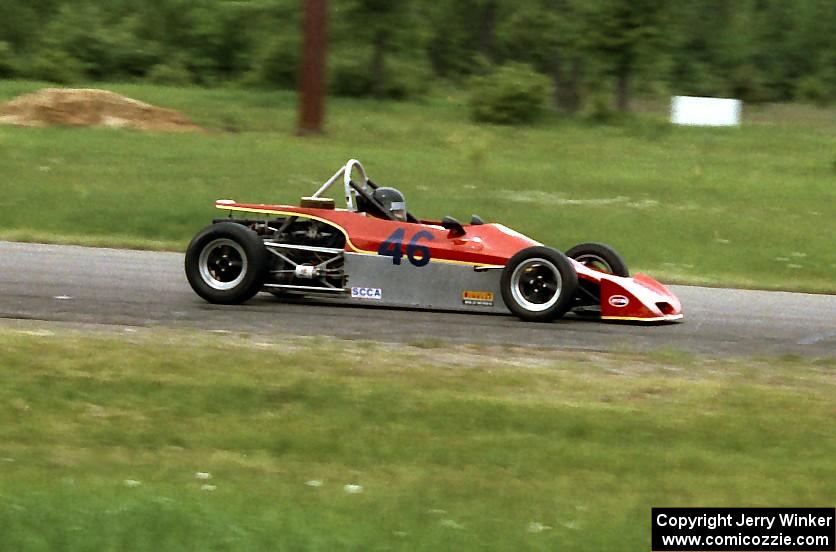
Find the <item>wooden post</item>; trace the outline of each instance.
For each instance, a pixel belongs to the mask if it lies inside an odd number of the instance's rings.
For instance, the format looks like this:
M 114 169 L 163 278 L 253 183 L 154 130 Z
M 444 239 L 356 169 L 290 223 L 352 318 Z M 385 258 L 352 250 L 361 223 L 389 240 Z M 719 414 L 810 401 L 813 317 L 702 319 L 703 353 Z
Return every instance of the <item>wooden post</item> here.
M 324 116 L 324 103 L 326 80 L 327 20 L 327 0 L 303 0 L 304 6 L 303 37 L 299 78 L 299 122 L 297 131 L 299 135 L 321 134 Z

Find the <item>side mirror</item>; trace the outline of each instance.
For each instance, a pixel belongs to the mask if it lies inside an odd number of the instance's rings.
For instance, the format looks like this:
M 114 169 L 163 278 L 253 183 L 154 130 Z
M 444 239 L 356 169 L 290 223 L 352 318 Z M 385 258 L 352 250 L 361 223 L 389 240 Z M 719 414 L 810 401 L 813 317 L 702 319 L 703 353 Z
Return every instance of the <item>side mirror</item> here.
M 470 224 L 473 225 L 481 225 L 485 224 L 484 220 L 482 218 L 475 214 L 473 214 L 471 218 Z
M 456 237 L 464 235 L 466 233 L 462 225 L 459 221 L 454 218 L 450 216 L 446 216 L 442 219 L 441 224 L 442 226 L 450 231 L 450 237 Z

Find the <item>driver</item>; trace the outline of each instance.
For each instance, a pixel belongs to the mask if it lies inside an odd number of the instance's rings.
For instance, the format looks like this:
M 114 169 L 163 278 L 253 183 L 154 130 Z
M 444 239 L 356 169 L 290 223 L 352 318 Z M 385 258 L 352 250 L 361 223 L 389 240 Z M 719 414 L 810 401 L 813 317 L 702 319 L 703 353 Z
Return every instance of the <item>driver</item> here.
M 390 213 L 398 220 L 403 221 L 407 221 L 407 211 L 405 198 L 399 190 L 389 187 L 378 187 L 371 196 L 383 206 L 386 211 Z

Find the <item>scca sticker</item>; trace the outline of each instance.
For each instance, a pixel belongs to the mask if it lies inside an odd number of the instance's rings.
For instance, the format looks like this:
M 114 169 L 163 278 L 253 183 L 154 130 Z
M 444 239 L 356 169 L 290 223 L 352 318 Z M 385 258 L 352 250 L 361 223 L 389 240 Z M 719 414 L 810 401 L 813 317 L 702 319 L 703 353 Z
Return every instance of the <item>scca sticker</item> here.
M 464 305 L 477 306 L 493 306 L 494 302 L 494 296 L 493 292 L 483 291 L 464 291 L 462 294 L 462 301 Z
M 382 291 L 380 288 L 360 287 L 351 287 L 351 297 L 354 298 L 376 300 L 382 300 Z
M 620 295 L 613 295 L 608 299 L 609 304 L 614 307 L 625 307 L 629 304 L 629 300 L 626 296 Z

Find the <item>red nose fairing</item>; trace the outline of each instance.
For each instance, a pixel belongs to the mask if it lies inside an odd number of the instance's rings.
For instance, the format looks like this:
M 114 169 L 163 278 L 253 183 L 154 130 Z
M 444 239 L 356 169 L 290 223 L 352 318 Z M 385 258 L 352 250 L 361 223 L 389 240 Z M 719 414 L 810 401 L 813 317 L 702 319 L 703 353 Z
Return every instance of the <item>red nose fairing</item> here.
M 632 277 L 622 277 L 596 271 L 580 263 L 574 263 L 580 279 L 599 282 L 600 288 L 601 320 L 610 320 L 653 322 L 673 322 L 683 318 L 681 303 L 677 297 L 663 285 L 649 276 L 638 272 Z

